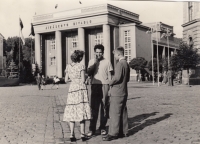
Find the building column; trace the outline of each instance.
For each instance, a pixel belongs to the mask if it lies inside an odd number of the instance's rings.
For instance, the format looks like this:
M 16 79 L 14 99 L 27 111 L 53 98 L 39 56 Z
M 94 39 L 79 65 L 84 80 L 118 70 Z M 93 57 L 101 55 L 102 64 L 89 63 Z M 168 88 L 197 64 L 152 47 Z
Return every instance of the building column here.
M 165 46 L 163 47 L 162 58 L 165 58 Z
M 35 36 L 35 63 L 39 64 L 38 65 L 38 68 L 40 68 L 41 64 L 41 57 L 40 44 L 40 36 L 41 38 L 40 34 L 36 33 Z
M 110 26 L 106 24 L 104 24 L 103 27 L 103 38 L 104 52 L 104 58 L 108 59 L 106 60 L 111 60 L 110 49 Z
M 61 32 L 60 31 L 56 31 L 55 33 L 56 45 L 56 73 L 59 78 L 62 78 L 62 54 L 61 39 Z
M 85 33 L 84 28 L 78 28 L 78 43 L 79 49 L 84 51 L 85 53 Z M 85 56 L 84 56 L 81 62 L 81 63 L 85 65 Z

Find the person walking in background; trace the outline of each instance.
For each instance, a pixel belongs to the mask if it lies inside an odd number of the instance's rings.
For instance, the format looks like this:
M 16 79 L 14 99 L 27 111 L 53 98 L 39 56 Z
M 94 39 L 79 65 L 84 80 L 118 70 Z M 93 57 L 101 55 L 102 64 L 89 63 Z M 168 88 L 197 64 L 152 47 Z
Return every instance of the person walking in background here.
M 67 83 L 69 78 L 71 81 L 71 83 L 69 87 L 67 101 L 66 107 L 64 111 L 63 120 L 64 121 L 66 121 L 70 123 L 70 129 L 71 133 L 70 138 L 71 142 L 76 141 L 76 139 L 74 133 L 75 122 L 80 122 L 81 132 L 81 137 L 82 141 L 83 141 L 87 140 L 87 136 L 85 136 L 85 120 L 90 120 L 91 118 L 91 109 L 89 103 L 88 93 L 87 88 L 85 84 L 85 65 L 84 65 L 80 63 L 83 58 L 84 54 L 84 52 L 79 50 L 75 50 L 73 54 L 71 56 L 72 63 L 71 64 L 67 64 L 66 69 L 65 82 Z
M 43 90 L 45 88 L 46 84 L 46 77 L 45 79 L 44 75 L 42 75 L 41 80 L 41 89 Z
M 88 76 L 90 76 L 92 81 L 91 84 L 91 101 L 90 99 L 91 105 L 93 118 L 90 122 L 88 136 L 94 136 L 96 131 L 96 127 L 98 116 L 99 111 L 99 107 L 101 107 L 100 112 L 100 123 L 99 130 L 101 133 L 101 135 L 106 135 L 106 125 L 108 117 L 109 107 L 109 99 L 108 95 L 109 87 L 109 80 L 111 80 L 111 71 L 113 71 L 113 68 L 111 62 L 103 57 L 104 51 L 104 46 L 100 44 L 96 45 L 95 44 L 94 50 L 95 54 L 95 58 L 90 60 L 89 63 L 87 71 L 88 72 Z
M 178 73 L 179 77 L 178 80 L 181 85 L 182 83 L 182 71 L 181 69 Z
M 168 82 L 167 72 L 165 70 L 163 73 L 163 78 L 162 83 L 165 84 Z
M 36 80 L 39 91 L 41 88 L 41 78 L 40 73 L 37 73 Z
M 159 87 L 162 83 L 163 76 L 162 78 L 162 73 L 159 73 L 158 77 L 159 75 Z
M 126 104 L 127 102 L 128 92 L 127 83 L 129 82 L 130 78 L 130 69 L 128 64 L 124 57 L 124 49 L 123 47 L 119 47 L 115 49 L 113 53 L 116 60 L 119 60 L 115 68 L 115 73 L 111 81 L 109 81 L 109 85 L 111 86 L 111 91 L 110 89 L 111 94 L 110 107 L 110 116 L 109 131 L 107 136 L 102 139 L 105 141 L 110 141 L 118 138 L 119 137 L 127 137 L 128 135 L 128 116 Z
M 148 74 L 146 73 L 144 74 L 145 80 L 146 81 L 148 81 Z
M 54 76 L 53 80 L 53 84 L 51 88 L 55 85 L 57 85 L 57 90 L 59 87 L 60 79 L 56 76 Z
M 171 68 L 170 67 L 167 73 L 168 81 L 168 86 L 173 86 L 173 76 Z

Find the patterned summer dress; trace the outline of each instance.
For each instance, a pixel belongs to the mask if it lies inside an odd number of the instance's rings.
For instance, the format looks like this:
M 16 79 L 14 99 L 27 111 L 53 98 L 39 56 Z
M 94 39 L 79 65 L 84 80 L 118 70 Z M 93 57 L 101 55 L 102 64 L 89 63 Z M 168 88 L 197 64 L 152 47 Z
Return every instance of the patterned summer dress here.
M 73 64 L 68 64 L 66 68 L 66 72 L 68 72 L 69 76 L 70 80 L 71 78 L 71 83 L 69 87 L 66 107 L 64 112 L 63 121 L 78 121 L 87 120 L 91 119 L 91 109 L 89 103 L 88 94 L 86 85 L 82 82 L 81 77 L 81 71 L 84 70 L 85 70 L 85 66 L 83 64 L 77 63 L 71 63 Z

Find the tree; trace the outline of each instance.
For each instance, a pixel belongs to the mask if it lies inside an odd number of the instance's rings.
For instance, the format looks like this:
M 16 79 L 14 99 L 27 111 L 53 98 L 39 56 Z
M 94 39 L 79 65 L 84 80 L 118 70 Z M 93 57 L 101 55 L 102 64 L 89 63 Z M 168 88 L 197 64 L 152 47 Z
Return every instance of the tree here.
M 131 68 L 136 70 L 136 71 L 140 70 L 139 71 L 143 69 L 144 69 L 147 64 L 147 61 L 142 57 L 136 57 L 138 58 L 133 58 L 129 63 L 129 65 Z
M 157 59 L 155 58 L 153 58 L 153 68 L 154 72 L 157 72 Z M 148 63 L 148 67 L 149 71 L 152 71 L 152 58 Z M 159 60 L 159 71 L 162 72 L 162 60 Z
M 22 40 L 18 37 L 9 37 L 6 41 L 6 53 L 7 59 L 6 57 L 7 64 L 7 68 L 12 60 L 21 68 L 19 69 L 20 75 L 20 82 L 30 82 L 32 79 L 32 75 L 31 70 L 32 72 L 31 57 L 31 44 L 32 46 L 32 56 L 34 56 L 34 52 L 33 54 L 34 48 L 34 40 L 30 38 L 26 38 L 25 41 L 25 45 L 20 44 L 20 67 L 19 64 L 19 41 Z M 31 43 L 32 41 L 32 45 Z
M 169 58 L 165 57 L 164 58 L 163 57 L 161 61 L 162 67 L 163 72 L 164 71 L 168 71 L 168 59 Z
M 12 60 L 9 65 L 7 69 L 7 72 L 10 73 L 9 77 L 12 78 L 17 78 L 18 76 L 18 68 L 13 60 Z
M 189 74 L 189 69 L 192 68 L 196 68 L 196 67 L 200 62 L 200 55 L 198 53 L 198 49 L 191 47 L 187 44 L 183 42 L 181 42 L 179 46 L 179 51 L 178 49 L 177 54 L 173 55 L 170 60 L 170 67 L 175 71 L 179 71 L 180 69 L 184 69 L 188 71 Z

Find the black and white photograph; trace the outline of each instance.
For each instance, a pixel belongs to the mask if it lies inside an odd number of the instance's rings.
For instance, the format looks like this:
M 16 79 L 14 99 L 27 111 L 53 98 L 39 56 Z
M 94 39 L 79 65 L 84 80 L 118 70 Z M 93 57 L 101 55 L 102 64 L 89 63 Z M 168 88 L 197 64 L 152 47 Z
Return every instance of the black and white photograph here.
M 200 144 L 200 1 L 160 1 L 106 0 L 0 0 L 0 131 L 0 144 L 119 144 Z

